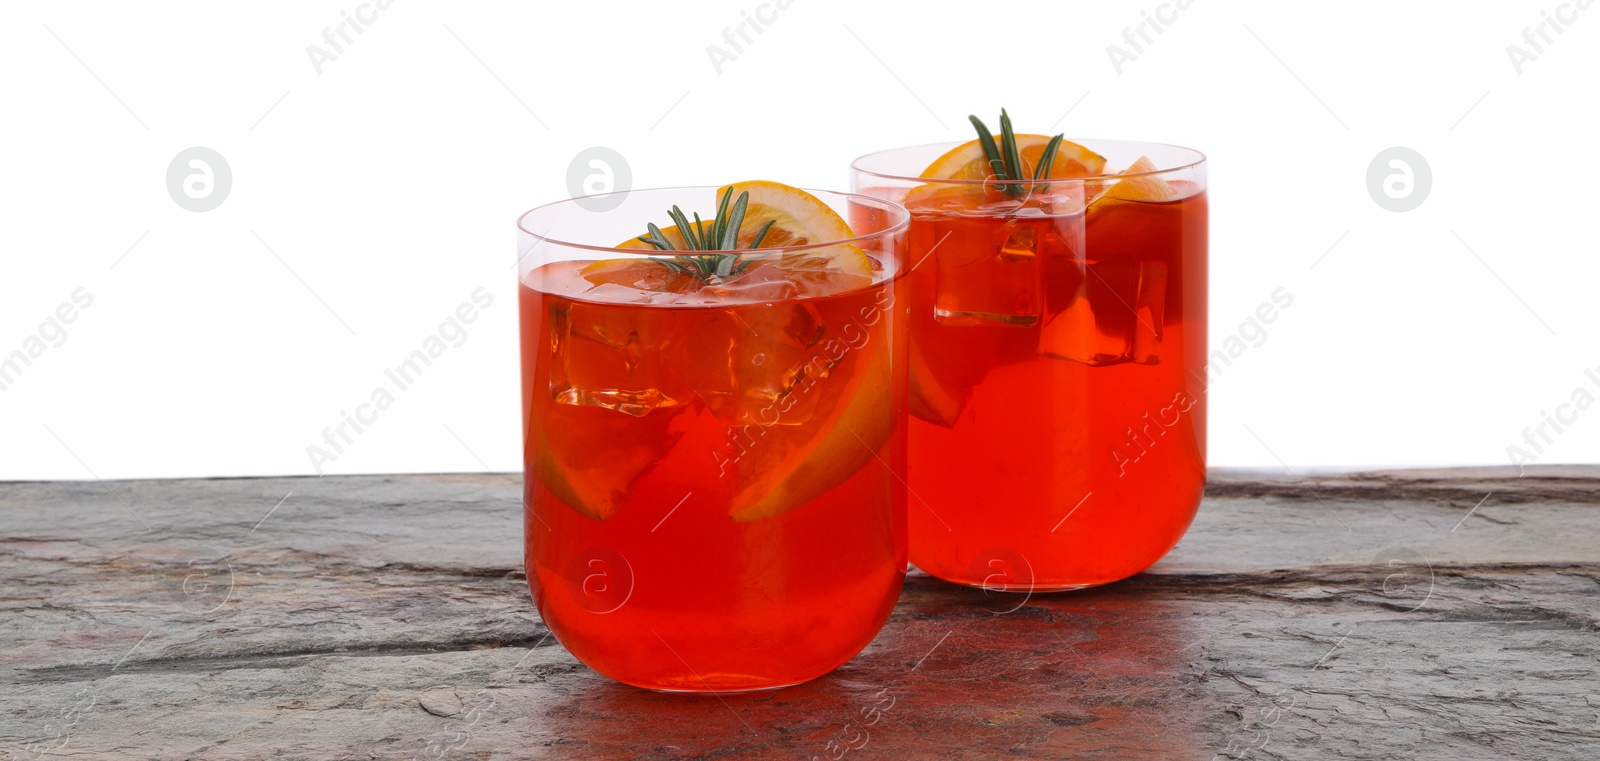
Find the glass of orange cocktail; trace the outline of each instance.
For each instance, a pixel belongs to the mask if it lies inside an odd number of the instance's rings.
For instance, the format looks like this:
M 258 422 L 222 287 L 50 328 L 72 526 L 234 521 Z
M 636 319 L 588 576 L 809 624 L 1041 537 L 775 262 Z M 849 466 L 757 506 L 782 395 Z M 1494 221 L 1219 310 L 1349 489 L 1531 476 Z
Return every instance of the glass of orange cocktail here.
M 1020 591 L 1076 589 L 1123 579 L 1151 565 L 1175 545 L 1194 517 L 1204 488 L 1207 259 L 1207 201 L 1204 157 L 1196 151 L 1167 145 L 1112 141 L 1081 141 L 1015 133 L 1003 111 L 999 136 L 974 116 L 977 140 L 890 150 L 861 157 L 853 163 L 854 191 L 904 204 L 912 215 L 909 237 L 911 327 L 909 410 L 910 557 L 913 564 L 936 577 L 989 589 Z
M 617 681 L 663 691 L 743 691 L 787 686 L 822 675 L 854 656 L 877 634 L 897 598 L 906 568 L 904 469 L 906 287 L 903 244 L 908 222 L 905 210 L 881 200 L 755 181 L 716 187 L 643 190 L 577 199 L 536 208 L 518 220 L 526 488 L 525 545 L 528 581 L 540 613 L 555 636 L 579 659 Z

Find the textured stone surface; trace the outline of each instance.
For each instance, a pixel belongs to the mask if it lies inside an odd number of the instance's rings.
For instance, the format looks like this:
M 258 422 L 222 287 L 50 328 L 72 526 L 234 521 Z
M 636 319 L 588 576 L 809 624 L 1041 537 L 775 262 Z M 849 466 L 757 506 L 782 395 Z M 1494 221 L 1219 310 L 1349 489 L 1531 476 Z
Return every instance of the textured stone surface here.
M 1178 549 L 1149 572 L 1109 588 L 1023 599 L 952 587 L 913 573 L 889 626 L 864 653 L 835 673 L 797 688 L 750 696 L 667 696 L 616 685 L 583 667 L 545 635 L 521 575 L 518 477 L 489 475 L 0 484 L 0 750 L 11 757 L 146 758 L 1058 758 L 1080 754 L 1106 758 L 1598 758 L 1600 746 L 1600 467 L 1529 469 L 1477 469 L 1306 477 L 1216 473 L 1198 521 Z

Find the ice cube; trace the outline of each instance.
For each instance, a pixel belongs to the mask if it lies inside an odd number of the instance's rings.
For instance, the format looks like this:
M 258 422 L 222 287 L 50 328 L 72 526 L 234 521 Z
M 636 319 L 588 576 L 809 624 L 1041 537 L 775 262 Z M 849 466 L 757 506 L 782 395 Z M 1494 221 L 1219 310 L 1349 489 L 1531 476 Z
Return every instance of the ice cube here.
M 676 294 L 652 292 L 614 283 L 605 283 L 589 289 L 583 292 L 583 297 L 588 300 L 601 301 L 609 303 L 650 303 L 653 296 L 663 295 L 670 296 Z
M 703 403 L 711 413 L 731 425 L 799 425 L 811 420 L 819 395 L 802 393 L 830 374 L 837 361 L 824 354 L 822 342 L 829 329 L 810 294 L 847 292 L 870 284 L 872 278 L 826 268 L 782 267 L 759 263 L 738 274 L 680 290 L 658 290 L 615 282 L 571 281 L 573 298 L 551 300 L 548 323 L 551 366 L 549 384 L 554 399 L 565 405 L 602 407 L 642 418 L 657 409 Z
M 1040 312 L 1040 283 L 1036 251 L 1043 232 L 1044 220 L 1006 219 L 977 224 L 964 220 L 949 225 L 949 234 L 935 253 L 937 272 L 937 290 L 934 306 L 935 319 L 946 325 L 995 325 L 1028 326 L 1037 324 Z
M 686 341 L 682 362 L 691 374 L 690 383 L 718 418 L 736 425 L 798 425 L 810 420 L 816 397 L 803 392 L 812 384 L 828 375 L 834 363 L 821 351 L 822 338 L 828 330 L 815 306 L 809 301 L 792 301 L 773 304 L 730 304 L 723 310 L 711 310 L 713 318 L 697 325 Z
M 1030 204 L 1025 210 L 1019 210 L 1019 217 L 1026 212 L 1033 212 L 1062 217 L 1077 215 L 1085 211 L 1090 196 L 1097 192 L 1081 183 L 1071 182 L 1054 183 L 1037 189 L 1030 195 Z
M 702 289 L 706 294 L 715 296 L 728 303 L 744 303 L 792 299 L 801 295 L 800 289 L 781 268 L 757 265 L 738 276 L 717 282 Z
M 973 216 L 984 217 L 997 217 L 1015 213 L 1023 209 L 1023 202 L 1016 199 L 1007 198 L 979 204 L 975 208 L 963 209 Z
M 734 361 L 743 367 L 738 379 L 742 406 L 739 417 L 744 424 L 781 425 L 799 425 L 809 420 L 816 406 L 816 393 L 808 393 L 812 384 L 827 378 L 838 362 L 821 353 L 822 336 L 830 330 L 810 300 L 757 310 L 739 310 L 746 325 L 753 332 L 743 337 L 734 350 Z
M 1037 228 L 1032 225 L 1008 225 L 1010 231 L 1006 240 L 1000 250 L 1000 257 L 1004 259 L 1021 260 L 1034 258 L 1037 239 Z
M 1026 195 L 1019 198 L 992 198 L 973 207 L 971 216 L 933 221 L 933 241 L 937 243 L 937 290 L 934 306 L 935 319 L 945 325 L 996 325 L 1022 327 L 1036 327 L 1045 311 L 1043 303 L 1045 283 L 1041 262 L 1051 256 L 1061 256 L 1063 251 L 1082 251 L 1084 192 L 1081 184 L 1064 182 L 1030 186 Z M 929 237 L 913 231 L 913 252 Z
M 1061 258 L 1048 262 L 1047 320 L 1040 332 L 1039 350 L 1042 355 L 1097 366 L 1125 363 L 1159 364 L 1167 281 L 1167 263 L 1157 260 L 1109 261 L 1091 262 L 1083 259 Z
M 692 393 L 671 363 L 675 347 L 683 344 L 682 321 L 672 320 L 670 310 L 630 308 L 612 304 L 560 300 L 551 302 L 549 324 L 552 359 L 549 384 L 554 400 L 565 405 L 605 407 L 639 418 L 656 409 L 686 404 Z

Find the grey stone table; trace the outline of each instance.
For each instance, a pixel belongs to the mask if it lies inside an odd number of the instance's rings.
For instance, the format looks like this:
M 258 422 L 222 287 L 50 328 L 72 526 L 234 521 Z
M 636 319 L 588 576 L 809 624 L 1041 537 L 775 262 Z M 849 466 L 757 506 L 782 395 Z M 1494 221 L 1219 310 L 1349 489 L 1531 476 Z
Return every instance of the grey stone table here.
M 1145 574 L 1106 588 L 1006 602 L 913 573 L 887 628 L 857 659 L 816 682 L 772 693 L 705 697 L 659 695 L 611 683 L 577 662 L 547 635 L 527 594 L 520 558 L 521 516 L 516 475 L 449 475 L 0 484 L 0 750 L 13 758 L 740 758 L 837 759 L 958 758 L 1600 758 L 1600 467 L 1533 468 L 1520 478 L 1505 468 L 1308 476 L 1215 473 L 1196 524 L 1177 550 Z

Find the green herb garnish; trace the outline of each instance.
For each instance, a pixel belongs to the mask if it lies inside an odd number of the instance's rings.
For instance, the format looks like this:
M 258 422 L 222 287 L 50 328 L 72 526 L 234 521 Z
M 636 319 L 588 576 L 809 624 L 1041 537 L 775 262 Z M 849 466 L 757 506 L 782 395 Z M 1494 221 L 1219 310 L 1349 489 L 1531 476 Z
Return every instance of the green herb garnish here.
M 969 119 L 977 132 L 980 143 L 997 180 L 1006 181 L 996 187 L 999 191 L 1012 198 L 1024 197 L 1030 190 L 1021 183 L 1030 180 L 1018 149 L 1015 134 L 1008 114 L 1002 109 L 1000 120 L 1002 133 L 1001 142 L 997 145 L 993 135 L 984 123 L 974 115 L 969 115 Z M 1046 178 L 1064 137 L 1064 133 L 1051 138 L 1034 170 L 1031 180 L 1035 183 Z M 1037 192 L 1044 192 L 1050 188 L 1048 184 L 1036 187 Z
M 731 186 L 722 194 L 715 218 L 708 223 L 702 221 L 696 212 L 692 224 L 676 204 L 668 212 L 688 250 L 725 252 L 737 250 L 738 237 L 747 209 L 749 193 L 743 191 L 730 207 Z M 656 259 L 675 271 L 691 275 L 708 282 L 712 277 L 727 278 L 741 273 L 755 261 L 738 254 L 719 253 L 700 255 L 685 255 Z M 638 240 L 652 245 L 658 250 L 678 250 L 657 225 L 650 222 L 647 235 L 638 236 Z M 756 234 L 748 249 L 757 249 L 775 221 L 769 220 Z

